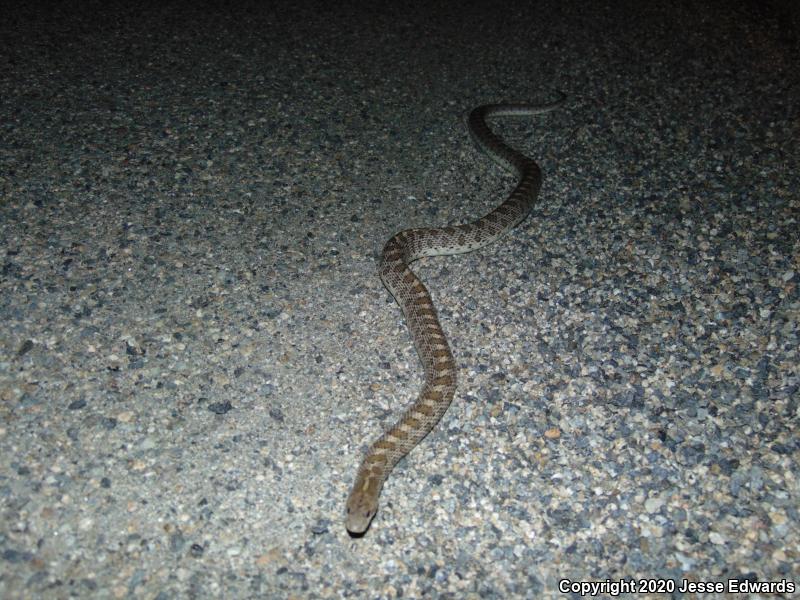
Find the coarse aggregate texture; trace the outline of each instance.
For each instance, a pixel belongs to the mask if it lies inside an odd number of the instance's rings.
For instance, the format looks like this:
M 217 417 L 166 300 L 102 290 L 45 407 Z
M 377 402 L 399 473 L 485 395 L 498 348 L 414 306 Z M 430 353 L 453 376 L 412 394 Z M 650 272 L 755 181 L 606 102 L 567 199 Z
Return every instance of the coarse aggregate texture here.
M 667 588 L 683 580 L 800 583 L 800 442 L 798 437 L 800 348 L 800 81 L 797 9 L 784 2 L 638 2 L 374 3 L 129 3 L 125 2 L 19 3 L 0 18 L 0 598 L 559 598 L 559 581 L 650 580 Z M 364 538 L 349 538 L 343 523 L 344 502 L 365 448 L 417 394 L 422 374 L 400 312 L 374 271 L 380 248 L 400 228 L 464 223 L 488 211 L 509 193 L 514 180 L 473 148 L 462 117 L 483 102 L 548 102 L 561 90 L 569 99 L 556 113 L 492 124 L 505 140 L 540 163 L 545 178 L 538 206 L 510 236 L 477 253 L 418 261 L 414 268 L 431 291 L 460 372 L 455 400 L 435 431 L 400 464 L 384 487 L 380 511 Z

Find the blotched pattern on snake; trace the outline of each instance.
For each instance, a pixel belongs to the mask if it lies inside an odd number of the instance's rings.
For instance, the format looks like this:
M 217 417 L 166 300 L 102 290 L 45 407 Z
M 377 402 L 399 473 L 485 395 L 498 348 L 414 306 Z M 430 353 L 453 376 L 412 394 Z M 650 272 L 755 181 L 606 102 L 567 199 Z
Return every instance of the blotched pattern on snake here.
M 472 110 L 467 119 L 468 128 L 477 146 L 499 165 L 518 175 L 518 183 L 506 200 L 485 216 L 471 223 L 451 227 L 408 229 L 395 234 L 385 245 L 379 269 L 380 277 L 403 311 L 408 328 L 424 369 L 424 383 L 418 398 L 405 412 L 399 420 L 370 447 L 358 471 L 346 505 L 346 528 L 352 534 L 364 534 L 377 510 L 379 497 L 383 484 L 397 462 L 421 441 L 439 421 L 451 403 L 456 387 L 456 366 L 430 296 L 426 288 L 407 265 L 424 256 L 451 255 L 469 252 L 491 244 L 508 232 L 527 216 L 537 198 L 542 181 L 540 168 L 535 161 L 510 147 L 487 126 L 486 118 L 498 116 L 526 116 L 551 111 L 565 102 L 563 95 L 558 101 L 544 105 L 498 104 L 481 106 Z

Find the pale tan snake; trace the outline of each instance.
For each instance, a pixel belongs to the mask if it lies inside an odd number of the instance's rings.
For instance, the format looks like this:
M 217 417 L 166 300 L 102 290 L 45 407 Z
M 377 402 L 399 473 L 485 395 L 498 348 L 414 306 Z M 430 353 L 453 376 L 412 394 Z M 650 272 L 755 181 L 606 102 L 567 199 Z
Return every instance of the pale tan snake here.
M 541 172 L 536 162 L 506 144 L 488 128 L 485 118 L 497 116 L 526 116 L 551 111 L 564 103 L 563 95 L 559 100 L 550 104 L 536 106 L 515 104 L 484 105 L 472 110 L 467 119 L 468 128 L 476 144 L 500 166 L 516 174 L 520 180 L 507 199 L 488 214 L 471 223 L 451 227 L 410 229 L 397 233 L 384 246 L 379 271 L 380 277 L 403 311 L 409 331 L 424 368 L 424 383 L 418 398 L 394 425 L 383 434 L 369 449 L 359 469 L 346 505 L 346 529 L 356 535 L 364 533 L 377 511 L 379 497 L 383 484 L 396 463 L 421 441 L 439 421 L 451 403 L 456 387 L 456 366 L 444 333 L 439 323 L 433 302 L 426 288 L 407 265 L 424 256 L 451 255 L 469 252 L 490 244 L 508 232 L 527 216 L 537 198 L 541 183 Z

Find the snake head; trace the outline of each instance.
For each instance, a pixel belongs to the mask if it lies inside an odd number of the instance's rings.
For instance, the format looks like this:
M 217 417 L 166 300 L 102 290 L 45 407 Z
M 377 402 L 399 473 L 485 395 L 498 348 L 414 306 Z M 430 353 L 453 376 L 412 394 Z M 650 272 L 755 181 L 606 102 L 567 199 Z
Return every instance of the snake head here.
M 367 478 L 362 482 L 357 482 L 352 491 L 348 499 L 346 507 L 346 528 L 350 534 L 357 536 L 363 535 L 369 526 L 378 509 L 378 499 L 380 491 L 380 486 L 375 486 L 375 480 Z

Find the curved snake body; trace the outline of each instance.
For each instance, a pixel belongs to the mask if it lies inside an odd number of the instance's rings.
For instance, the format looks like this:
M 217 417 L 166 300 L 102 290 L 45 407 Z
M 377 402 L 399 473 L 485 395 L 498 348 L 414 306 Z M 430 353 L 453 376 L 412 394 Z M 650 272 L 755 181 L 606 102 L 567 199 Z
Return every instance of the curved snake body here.
M 518 183 L 506 200 L 485 216 L 471 223 L 451 227 L 407 229 L 394 235 L 384 246 L 379 271 L 380 277 L 403 311 L 409 331 L 424 368 L 424 383 L 418 398 L 392 427 L 386 431 L 369 449 L 356 476 L 346 507 L 346 528 L 352 534 L 363 534 L 377 511 L 379 497 L 383 484 L 396 463 L 424 438 L 439 421 L 451 403 L 456 387 L 456 365 L 427 289 L 407 265 L 421 257 L 466 253 L 493 243 L 525 218 L 533 206 L 541 186 L 541 172 L 536 162 L 510 147 L 487 127 L 486 119 L 495 116 L 527 116 L 553 110 L 563 103 L 564 96 L 552 104 L 536 106 L 513 104 L 485 105 L 474 109 L 468 116 L 467 126 L 476 144 L 498 164 L 518 176 Z

